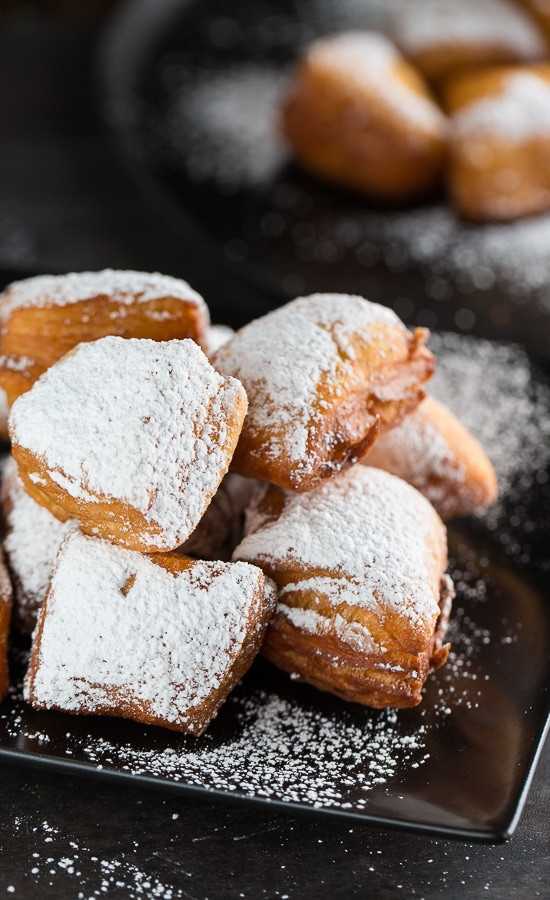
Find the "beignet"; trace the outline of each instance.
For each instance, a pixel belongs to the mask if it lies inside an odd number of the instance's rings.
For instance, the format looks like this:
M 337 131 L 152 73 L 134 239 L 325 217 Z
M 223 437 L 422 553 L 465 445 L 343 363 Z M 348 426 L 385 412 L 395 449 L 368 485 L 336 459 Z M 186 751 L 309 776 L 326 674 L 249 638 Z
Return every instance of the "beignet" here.
M 446 143 L 446 121 L 419 74 L 415 72 L 386 38 L 379 33 L 358 31 L 324 38 L 311 46 L 299 64 L 282 112 L 282 130 L 298 159 L 306 168 L 329 180 L 384 200 L 399 201 L 421 193 L 438 181 L 444 160 Z
M 8 639 L 10 628 L 12 601 L 12 587 L 9 574 L 0 550 L 0 701 L 2 701 L 8 691 L 10 679 L 9 673 L 8 652 Z
M 164 342 L 108 337 L 80 345 L 47 371 L 12 407 L 9 423 L 13 451 L 26 492 L 60 518 L 77 518 L 83 531 L 143 552 L 165 552 L 180 546 L 194 530 L 229 466 L 246 411 L 246 397 L 242 384 L 215 371 L 198 345 L 190 340 Z
M 10 407 L 18 395 L 30 388 L 38 376 L 79 343 L 96 340 L 107 335 L 162 340 L 190 338 L 205 347 L 209 316 L 205 301 L 184 281 L 163 274 L 109 270 L 75 273 L 57 276 L 39 276 L 11 284 L 0 297 L 0 386 L 6 391 Z
M 119 716 L 200 736 L 206 728 L 233 687 L 249 667 L 260 646 L 274 602 L 274 592 L 258 568 L 245 564 L 197 561 L 175 555 L 145 555 L 75 532 L 62 544 L 34 638 L 30 664 L 25 686 L 25 697 L 36 708 L 61 710 L 69 713 Z
M 365 465 L 378 467 L 405 480 L 428 498 L 443 520 L 478 512 L 495 502 L 499 493 L 495 471 L 482 446 L 448 408 L 431 397 L 426 397 L 418 407 L 398 425 L 380 436 L 364 461 Z
M 43 601 L 50 580 L 54 562 L 61 544 L 68 533 L 79 526 L 75 519 L 60 521 L 45 508 L 37 503 L 27 494 L 19 477 L 16 461 L 10 456 L 3 467 L 1 490 L 1 502 L 4 537 L 3 546 L 13 585 L 13 624 L 19 631 L 30 634 L 34 630 L 38 613 Z
M 506 221 L 541 212 L 550 208 L 550 64 L 529 67 L 503 68 L 465 77 L 447 86 L 446 101 L 452 114 L 448 182 L 450 197 L 457 210 L 463 217 L 476 221 Z
M 446 531 L 439 517 L 427 500 L 407 483 L 378 469 L 357 466 L 307 495 L 291 495 L 275 487 L 262 487 L 248 513 L 245 536 L 233 557 L 258 564 L 278 585 L 278 604 L 266 634 L 262 653 L 280 668 L 321 689 L 373 707 L 410 707 L 420 703 L 422 687 L 430 670 L 445 663 L 449 645 L 443 645 L 453 590 L 445 571 L 447 563 Z
M 249 408 L 232 464 L 234 471 L 296 491 L 310 491 L 364 456 L 380 428 L 394 424 L 415 407 L 424 395 L 423 384 L 432 375 L 434 359 L 424 344 L 428 333 L 423 328 L 410 333 L 391 310 L 360 298 L 336 294 L 317 294 L 296 300 L 245 326 L 213 355 L 213 363 L 222 373 L 234 375 L 244 384 L 249 399 Z
M 505 0 L 416 0 L 414 3 L 402 2 L 391 18 L 389 31 L 391 35 L 410 62 L 420 70 L 429 81 L 439 85 L 448 77 L 479 67 L 502 63 L 524 62 L 543 58 L 546 54 L 545 40 L 535 22 L 513 3 Z

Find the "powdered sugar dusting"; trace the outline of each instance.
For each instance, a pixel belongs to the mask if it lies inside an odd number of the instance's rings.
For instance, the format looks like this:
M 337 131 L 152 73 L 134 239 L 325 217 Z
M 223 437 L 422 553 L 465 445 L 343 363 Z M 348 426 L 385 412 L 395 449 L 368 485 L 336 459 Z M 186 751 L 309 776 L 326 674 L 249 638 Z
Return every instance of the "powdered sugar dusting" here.
M 256 627 L 256 605 L 265 580 L 259 569 L 246 564 L 197 562 L 175 576 L 151 558 L 75 532 L 67 538 L 58 558 L 43 615 L 38 667 L 32 681 L 32 696 L 42 705 L 92 712 L 99 707 L 118 708 L 122 697 L 147 708 L 153 716 L 183 726 L 193 709 L 221 689 L 234 661 L 251 637 L 249 627 Z
M 168 550 L 181 544 L 193 530 L 229 465 L 230 424 L 236 404 L 244 398 L 243 388 L 235 379 L 224 379 L 213 369 L 199 347 L 191 340 L 163 342 L 108 337 L 83 345 L 44 374 L 30 391 L 18 398 L 9 417 L 14 440 L 42 460 L 52 478 L 73 497 L 94 503 L 98 496 L 116 498 L 138 509 L 149 523 L 160 526 Z M 157 538 L 143 536 L 155 547 Z
M 42 603 L 51 575 L 55 558 L 65 536 L 78 526 L 75 520 L 61 522 L 43 507 L 38 504 L 26 493 L 19 477 L 15 460 L 11 456 L 5 463 L 2 476 L 2 505 L 5 528 L 4 551 L 15 583 L 14 602 L 14 616 L 19 625 L 30 631 L 34 625 L 38 610 Z
M 300 298 L 247 325 L 217 351 L 213 358 L 214 365 L 222 372 L 233 375 L 243 382 L 250 399 L 247 426 L 253 430 L 266 430 L 261 453 L 275 460 L 284 452 L 300 473 L 310 471 L 313 464 L 309 443 L 311 435 L 322 421 L 322 412 L 318 407 L 319 384 L 326 390 L 337 390 L 337 382 L 353 365 L 353 341 L 359 336 L 366 342 L 377 326 L 404 328 L 397 317 L 391 310 L 358 297 L 334 294 L 315 294 L 310 297 Z
M 245 537 L 234 553 L 234 559 L 254 560 L 260 564 L 283 561 L 299 571 L 285 586 L 287 590 L 304 588 L 300 575 L 314 568 L 320 575 L 305 582 L 305 588 L 314 588 L 335 607 L 342 603 L 355 607 L 371 609 L 379 613 L 386 609 L 403 616 L 422 630 L 431 630 L 439 613 L 440 565 L 445 558 L 444 548 L 437 544 L 437 534 L 444 542 L 444 532 L 437 516 L 428 501 L 406 483 L 380 470 L 356 465 L 352 470 L 329 481 L 313 493 L 302 495 L 287 495 L 282 512 L 275 521 L 266 521 L 261 514 L 257 518 L 254 505 L 247 516 Z M 329 587 L 325 594 L 325 572 Z
M 319 41 L 309 50 L 306 60 L 314 68 L 337 77 L 345 77 L 350 85 L 354 85 L 368 96 L 377 91 L 394 114 L 419 128 L 440 134 L 446 127 L 446 119 L 434 102 L 397 77 L 393 70 L 400 60 L 400 56 L 390 41 L 378 32 L 357 31 L 342 34 Z
M 171 297 L 194 304 L 200 308 L 203 315 L 208 317 L 208 311 L 204 299 L 184 281 L 158 273 L 146 273 L 129 270 L 118 270 L 106 269 L 101 271 L 70 273 L 56 276 L 50 275 L 42 275 L 10 284 L 2 296 L 0 304 L 0 321 L 6 322 L 15 309 L 25 306 L 61 306 L 92 299 L 100 295 L 107 295 L 122 305 L 148 302 L 167 297 Z
M 510 144 L 516 144 L 531 139 L 550 135 L 550 82 L 530 72 L 517 72 L 507 76 L 497 94 L 482 98 L 460 109 L 452 118 L 453 135 L 460 140 L 471 141 L 472 139 L 489 141 L 502 140 Z M 475 154 L 475 146 L 466 149 L 468 153 Z
M 405 2 L 400 5 L 394 16 L 391 30 L 398 43 L 405 53 L 417 54 L 432 49 L 459 45 L 474 46 L 502 47 L 515 54 L 518 59 L 531 59 L 543 55 L 546 49 L 543 38 L 536 26 L 522 10 L 507 0 L 452 0 L 417 0 L 413 3 Z

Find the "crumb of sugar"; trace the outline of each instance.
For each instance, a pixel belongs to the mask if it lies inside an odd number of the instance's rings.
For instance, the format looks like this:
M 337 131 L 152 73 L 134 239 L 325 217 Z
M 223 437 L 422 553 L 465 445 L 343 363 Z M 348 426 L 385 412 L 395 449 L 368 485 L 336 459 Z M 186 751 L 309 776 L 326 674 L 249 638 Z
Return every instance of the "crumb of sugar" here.
M 368 96 L 373 92 L 378 93 L 389 106 L 393 114 L 413 125 L 430 133 L 440 133 L 446 129 L 446 118 L 433 101 L 420 93 L 400 78 L 396 77 L 393 70 L 400 60 L 400 55 L 390 41 L 379 32 L 355 31 L 320 40 L 309 49 L 306 58 L 309 65 L 325 74 L 331 71 L 334 77 L 345 77 L 348 84 L 353 85 Z
M 452 133 L 455 138 L 469 142 L 473 140 L 477 143 L 487 141 L 493 142 L 501 140 L 513 145 L 538 137 L 547 137 L 550 133 L 550 83 L 533 73 L 527 72 L 516 72 L 506 77 L 498 93 L 490 96 L 483 97 L 461 108 L 452 118 Z M 466 148 L 468 153 L 475 154 L 475 146 Z
M 214 354 L 213 361 L 217 369 L 239 379 L 247 390 L 250 404 L 246 422 L 250 429 L 267 432 L 261 452 L 274 460 L 285 453 L 298 473 L 311 471 L 313 463 L 309 442 L 324 417 L 318 407 L 319 384 L 336 391 L 336 380 L 353 366 L 353 342 L 360 334 L 366 339 L 378 326 L 404 327 L 391 310 L 360 298 L 337 294 L 315 294 L 309 297 L 302 297 L 248 324 Z
M 432 549 L 433 533 L 444 536 L 437 516 L 428 501 L 406 482 L 378 469 L 356 466 L 347 472 L 332 479 L 312 493 L 287 495 L 280 515 L 275 521 L 267 521 L 253 504 L 247 516 L 244 538 L 234 552 L 233 558 L 266 563 L 284 560 L 297 568 L 296 579 L 286 583 L 279 600 L 286 615 L 285 592 L 298 588 L 314 589 L 336 607 L 342 604 L 379 611 L 388 607 L 395 613 L 408 619 L 423 631 L 432 629 L 439 614 L 440 573 L 435 574 L 434 560 L 440 547 Z M 315 632 L 319 625 L 318 616 L 308 616 L 308 630 Z M 325 573 L 302 581 L 302 576 L 311 568 Z M 355 641 L 365 639 L 358 630 Z M 264 493 L 260 488 L 257 502 Z
M 218 693 L 250 637 L 250 626 L 255 627 L 259 588 L 263 591 L 264 577 L 259 569 L 248 564 L 198 562 L 174 576 L 151 558 L 75 532 L 66 539 L 58 556 L 41 621 L 42 629 L 36 670 L 27 688 L 38 703 L 63 709 L 92 711 L 103 708 L 118 708 L 122 696 L 167 722 L 184 725 L 194 709 Z
M 42 275 L 9 284 L 1 298 L 0 309 L 0 321 L 6 322 L 14 310 L 20 307 L 63 306 L 95 298 L 99 295 L 107 295 L 123 306 L 138 303 L 146 303 L 167 297 L 172 297 L 198 306 L 204 316 L 208 317 L 208 310 L 204 299 L 183 280 L 158 273 L 147 273 L 129 270 L 118 270 L 106 269 L 100 271 L 78 272 L 61 275 Z
M 453 0 L 417 0 L 413 3 L 403 2 L 395 12 L 391 27 L 392 34 L 405 53 L 414 55 L 436 48 L 452 47 L 456 45 L 502 47 L 512 52 L 522 59 L 530 59 L 544 55 L 546 49 L 543 38 L 535 24 L 525 12 L 507 0 Z
M 51 478 L 74 498 L 92 503 L 99 497 L 116 498 L 140 511 L 148 523 L 159 526 L 160 536 L 143 535 L 145 541 L 171 549 L 182 543 L 194 529 L 229 465 L 228 448 L 231 438 L 229 427 L 237 403 L 245 397 L 243 388 L 235 379 L 222 377 L 212 367 L 201 350 L 192 340 L 160 342 L 106 336 L 97 342 L 83 344 L 48 371 L 13 405 L 9 420 L 13 441 L 31 451 L 42 462 Z

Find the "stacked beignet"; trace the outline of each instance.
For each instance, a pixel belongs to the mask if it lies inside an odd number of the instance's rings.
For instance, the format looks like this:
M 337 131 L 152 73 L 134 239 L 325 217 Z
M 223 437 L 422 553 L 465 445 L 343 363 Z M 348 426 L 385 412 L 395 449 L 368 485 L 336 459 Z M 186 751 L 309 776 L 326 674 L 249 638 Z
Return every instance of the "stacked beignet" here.
M 196 734 L 201 734 L 261 647 L 269 660 L 318 687 L 373 707 L 417 705 L 428 673 L 445 661 L 449 647 L 443 643 L 452 593 L 446 569 L 446 535 L 441 519 L 428 501 L 404 481 L 373 467 L 357 465 L 371 447 L 377 466 L 388 442 L 435 405 L 423 397 L 435 363 L 422 328 L 411 333 L 390 310 L 357 297 L 318 294 L 294 301 L 228 336 L 208 360 L 195 340 L 106 337 L 79 344 L 51 366 L 13 405 L 9 425 L 14 455 L 5 468 L 2 496 L 5 550 L 15 589 L 14 626 L 28 632 L 36 625 L 25 695 L 34 706 L 78 713 L 118 715 Z M 479 445 L 442 412 L 433 419 L 459 463 L 446 469 L 432 453 L 441 512 L 467 512 L 495 499 L 494 474 Z M 417 481 L 433 500 L 435 479 L 427 471 Z M 236 548 L 237 520 L 247 505 L 245 536 Z M 401 473 L 412 482 L 403 451 Z M 2 622 L 0 605 L 0 672 L 2 663 Z

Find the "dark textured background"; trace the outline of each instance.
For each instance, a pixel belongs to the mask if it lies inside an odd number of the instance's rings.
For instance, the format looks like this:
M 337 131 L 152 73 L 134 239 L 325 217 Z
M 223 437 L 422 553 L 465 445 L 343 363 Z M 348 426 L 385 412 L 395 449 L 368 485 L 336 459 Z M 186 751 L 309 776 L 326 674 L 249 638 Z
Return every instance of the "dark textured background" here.
M 550 897 L 550 742 L 546 743 L 518 830 L 507 844 L 478 844 L 372 829 L 333 819 L 294 819 L 271 811 L 189 800 L 180 796 L 0 764 L 0 897 L 80 898 L 99 897 L 219 898 L 386 897 Z M 222 319 L 224 303 L 243 302 L 244 290 L 219 272 L 205 269 L 140 196 L 122 169 L 96 116 L 90 67 L 96 40 L 102 28 L 105 4 L 55 4 L 28 6 L 13 2 L 6 7 L 0 29 L 0 273 L 4 283 L 19 275 L 111 266 L 163 271 L 184 277 L 215 301 Z

